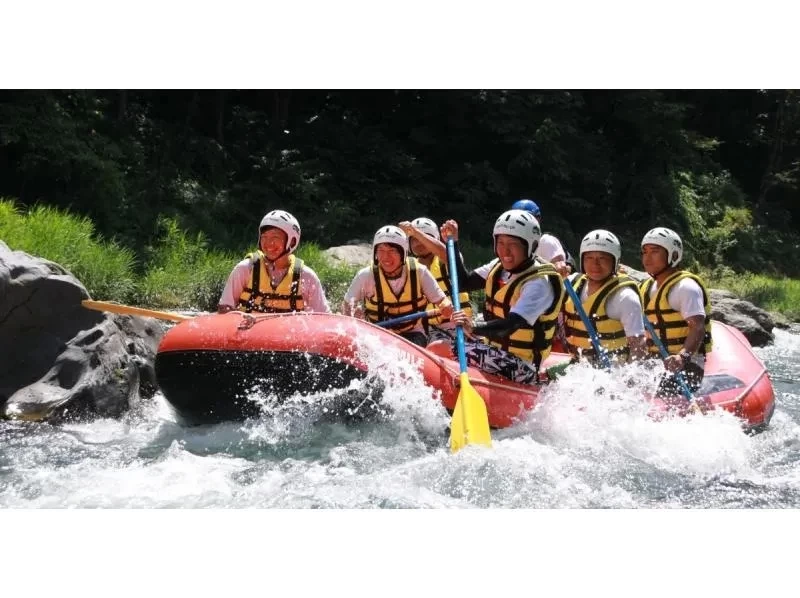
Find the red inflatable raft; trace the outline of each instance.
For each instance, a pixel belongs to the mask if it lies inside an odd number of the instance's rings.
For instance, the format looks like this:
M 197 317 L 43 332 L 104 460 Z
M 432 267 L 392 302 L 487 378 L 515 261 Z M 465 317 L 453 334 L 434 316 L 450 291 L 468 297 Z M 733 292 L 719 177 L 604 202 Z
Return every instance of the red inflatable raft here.
M 259 401 L 252 398 L 267 394 L 279 400 L 292 395 L 352 389 L 352 382 L 369 378 L 368 367 L 359 356 L 364 346 L 390 348 L 416 365 L 427 384 L 437 391 L 444 406 L 452 411 L 458 396 L 459 367 L 456 360 L 419 347 L 384 329 L 361 320 L 334 314 L 306 313 L 278 315 L 254 315 L 233 312 L 198 317 L 178 324 L 167 332 L 160 344 L 155 363 L 158 384 L 167 400 L 187 423 L 206 423 L 258 416 L 262 413 Z M 748 426 L 765 426 L 775 405 L 772 387 L 763 365 L 752 352 L 748 343 L 736 329 L 714 322 L 715 350 L 708 361 L 704 386 L 699 393 L 707 405 L 720 406 L 743 418 Z M 518 384 L 470 366 L 469 376 L 473 386 L 486 402 L 490 425 L 496 428 L 507 427 L 536 404 L 540 387 Z M 553 352 L 543 365 L 543 369 L 569 360 L 569 355 Z

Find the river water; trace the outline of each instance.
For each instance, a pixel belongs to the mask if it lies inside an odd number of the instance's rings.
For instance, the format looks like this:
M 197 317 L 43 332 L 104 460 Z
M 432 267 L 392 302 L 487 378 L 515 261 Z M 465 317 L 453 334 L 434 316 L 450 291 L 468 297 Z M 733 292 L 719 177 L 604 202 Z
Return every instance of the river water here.
M 775 345 L 755 350 L 767 366 L 776 389 L 777 407 L 769 429 L 759 435 L 745 436 L 734 417 L 726 413 L 653 421 L 634 392 L 609 374 L 586 369 L 552 384 L 539 406 L 516 426 L 493 432 L 493 449 L 469 447 L 452 456 L 446 448 L 448 416 L 425 385 L 411 377 L 403 361 L 376 350 L 374 359 L 391 383 L 386 397 L 394 412 L 383 421 L 356 425 L 322 423 L 300 401 L 271 411 L 262 418 L 244 423 L 188 428 L 179 425 L 160 394 L 121 419 L 57 425 L 0 421 L 0 506 L 7 508 L 271 507 L 288 508 L 686 508 L 795 508 L 800 502 L 800 331 L 776 331 Z M 599 386 L 608 390 L 601 395 L 585 389 Z

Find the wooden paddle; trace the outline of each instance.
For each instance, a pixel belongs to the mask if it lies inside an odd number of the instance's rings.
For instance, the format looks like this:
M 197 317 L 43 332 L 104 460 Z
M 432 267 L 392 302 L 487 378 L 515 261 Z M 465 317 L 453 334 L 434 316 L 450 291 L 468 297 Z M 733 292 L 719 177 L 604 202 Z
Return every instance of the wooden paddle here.
M 461 325 L 456 326 L 456 340 L 460 371 L 460 389 L 451 420 L 450 447 L 452 453 L 456 452 L 468 444 L 481 444 L 491 447 L 491 437 L 486 406 L 483 399 L 472 386 L 468 377 L 464 333 Z M 451 236 L 447 238 L 447 251 L 453 304 L 456 311 L 461 309 L 459 297 L 459 291 L 456 267 L 454 242 Z
M 125 315 L 132 315 L 156 318 L 178 322 L 192 319 L 194 317 L 177 314 L 124 305 L 112 302 L 89 300 L 84 300 L 80 303 L 86 308 L 98 311 L 103 311 Z

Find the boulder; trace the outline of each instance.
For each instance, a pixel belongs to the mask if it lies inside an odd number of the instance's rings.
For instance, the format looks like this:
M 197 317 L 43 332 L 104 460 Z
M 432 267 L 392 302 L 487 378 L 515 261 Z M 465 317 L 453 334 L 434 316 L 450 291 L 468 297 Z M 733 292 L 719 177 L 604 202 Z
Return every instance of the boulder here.
M 164 329 L 161 322 L 147 318 L 111 315 L 82 308 L 80 301 L 89 297 L 84 286 L 60 265 L 19 251 L 12 251 L 0 240 L 0 416 L 38 421 L 91 416 L 118 417 L 136 403 L 141 396 L 151 396 L 156 390 L 154 363 L 155 354 Z
M 326 249 L 323 253 L 328 257 L 336 264 L 342 264 L 361 268 L 372 264 L 373 254 L 371 243 L 365 242 L 357 242 L 355 243 L 333 247 Z

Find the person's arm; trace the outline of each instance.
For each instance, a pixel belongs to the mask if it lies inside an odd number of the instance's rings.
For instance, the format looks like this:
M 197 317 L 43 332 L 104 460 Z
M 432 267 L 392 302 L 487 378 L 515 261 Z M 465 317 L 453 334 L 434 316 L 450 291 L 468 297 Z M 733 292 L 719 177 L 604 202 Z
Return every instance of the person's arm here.
M 352 316 L 358 318 L 362 318 L 365 313 L 361 304 L 366 295 L 365 288 L 367 283 L 366 276 L 371 276 L 371 268 L 364 268 L 357 273 L 350 285 L 343 299 L 341 309 L 342 315 Z
M 461 324 L 467 336 L 481 336 L 486 337 L 492 340 L 501 340 L 505 338 L 527 324 L 526 320 L 518 314 L 511 312 L 507 318 L 501 318 L 492 320 L 488 322 L 473 326 L 472 319 L 463 312 L 463 309 L 453 313 L 452 320 L 456 325 Z
M 218 302 L 218 313 L 226 313 L 236 309 L 242 290 L 245 286 L 251 276 L 252 262 L 249 260 L 244 260 L 235 265 L 229 276 L 222 293 Z
M 453 306 L 451 301 L 445 294 L 440 287 L 430 271 L 423 265 L 419 263 L 418 272 L 423 293 L 430 303 L 434 304 L 439 308 L 441 316 L 445 319 L 449 319 L 453 312 Z
M 670 293 L 668 300 L 671 306 L 673 299 L 677 305 L 672 307 L 678 311 L 686 321 L 689 331 L 679 354 L 670 355 L 664 362 L 666 369 L 672 372 L 682 370 L 701 347 L 705 334 L 705 310 L 703 302 L 703 294 L 701 288 L 694 280 L 686 279 L 680 281 Z
M 624 287 L 611 295 L 607 301 L 607 310 L 609 318 L 617 320 L 622 323 L 631 357 L 634 361 L 646 359 L 648 354 L 641 302 L 638 293 L 630 287 Z
M 425 247 L 429 251 L 444 263 L 447 263 L 447 258 L 446 245 L 439 240 L 435 239 L 420 231 L 409 221 L 399 222 L 399 227 L 405 232 L 409 239 L 413 237 Z
M 568 274 L 566 259 L 566 253 L 558 239 L 551 234 L 544 234 L 540 240 L 536 250 L 535 254 L 545 261 L 550 262 L 559 273 L 565 278 Z
M 465 320 L 469 320 L 462 311 L 454 312 L 452 321 L 462 324 L 467 332 L 479 336 L 485 336 L 494 340 L 500 340 L 524 326 L 533 326 L 538 319 L 553 302 L 555 297 L 549 282 L 545 279 L 539 278 L 524 283 L 520 291 L 520 298 L 509 313 L 508 317 L 495 319 L 473 327 L 471 321 L 465 324 Z
M 305 306 L 305 311 L 310 311 L 324 313 L 331 313 L 331 311 L 321 282 L 314 271 L 304 266 L 302 275 L 303 281 L 303 290 Z
M 485 278 L 479 274 L 474 270 L 467 272 L 463 261 L 463 257 L 458 246 L 458 225 L 456 221 L 451 219 L 446 221 L 440 228 L 440 233 L 443 239 L 447 239 L 449 235 L 453 237 L 454 243 L 456 270 L 456 274 L 458 278 L 460 292 L 466 292 L 483 289 L 485 286 Z M 449 260 L 445 257 L 445 264 L 449 267 Z

